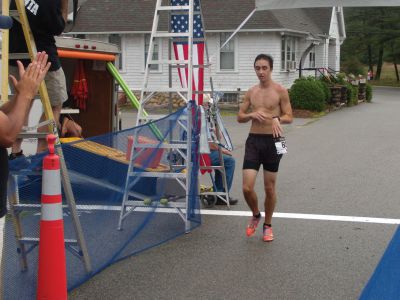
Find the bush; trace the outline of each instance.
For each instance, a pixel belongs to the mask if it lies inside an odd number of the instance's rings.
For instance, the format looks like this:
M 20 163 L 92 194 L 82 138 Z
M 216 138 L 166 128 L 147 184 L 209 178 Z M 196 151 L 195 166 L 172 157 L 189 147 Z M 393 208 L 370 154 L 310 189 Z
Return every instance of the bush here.
M 316 80 L 317 84 L 319 85 L 325 96 L 325 100 L 328 104 L 332 96 L 331 91 L 329 87 L 329 83 L 323 80 Z
M 291 101 L 293 108 L 310 110 L 319 112 L 324 110 L 326 105 L 326 96 L 321 85 L 322 83 L 318 81 L 312 77 L 306 78 L 300 78 L 295 81 L 290 90 L 290 95 Z
M 372 87 L 371 85 L 367 83 L 366 86 L 366 100 L 367 102 L 371 102 L 372 100 Z
M 345 85 L 347 89 L 347 106 L 351 106 L 359 104 L 358 103 L 358 87 L 346 82 Z
M 341 85 L 345 85 L 346 81 L 346 77 L 347 77 L 345 73 L 338 73 L 336 76 L 336 82 Z

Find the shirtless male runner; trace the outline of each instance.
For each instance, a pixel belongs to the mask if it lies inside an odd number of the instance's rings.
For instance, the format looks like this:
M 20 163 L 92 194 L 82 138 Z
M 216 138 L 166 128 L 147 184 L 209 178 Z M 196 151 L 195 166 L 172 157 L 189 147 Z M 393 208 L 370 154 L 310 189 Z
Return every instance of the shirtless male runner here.
M 244 123 L 252 120 L 250 132 L 246 142 L 243 166 L 243 193 L 246 201 L 253 214 L 246 231 L 247 236 L 252 236 L 255 232 L 261 218 L 261 214 L 258 205 L 257 195 L 254 190 L 256 178 L 261 164 L 263 165 L 265 197 L 264 207 L 265 209 L 265 220 L 263 228 L 263 240 L 266 242 L 273 241 L 272 218 L 276 202 L 276 182 L 279 165 L 282 154 L 277 154 L 274 138 L 283 137 L 282 123 L 291 123 L 293 119 L 290 101 L 287 89 L 272 80 L 273 60 L 271 56 L 264 54 L 260 54 L 255 58 L 254 67 L 259 83 L 248 90 L 238 113 L 237 119 L 239 123 Z

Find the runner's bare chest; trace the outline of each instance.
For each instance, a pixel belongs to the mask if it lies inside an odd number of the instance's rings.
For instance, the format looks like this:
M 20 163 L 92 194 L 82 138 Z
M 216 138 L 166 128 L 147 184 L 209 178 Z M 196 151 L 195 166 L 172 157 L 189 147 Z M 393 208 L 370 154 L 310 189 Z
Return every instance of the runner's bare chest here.
M 252 111 L 262 111 L 270 113 L 279 113 L 280 111 L 280 96 L 278 92 L 274 88 L 270 87 L 270 88 L 263 89 L 259 88 L 254 89 L 254 90 L 250 98 L 250 102 Z

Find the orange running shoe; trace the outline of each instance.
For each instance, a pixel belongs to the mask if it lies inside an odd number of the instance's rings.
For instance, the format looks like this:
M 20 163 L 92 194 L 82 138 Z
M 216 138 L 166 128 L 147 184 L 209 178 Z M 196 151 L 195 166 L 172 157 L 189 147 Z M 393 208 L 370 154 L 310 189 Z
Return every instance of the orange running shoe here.
M 274 240 L 274 236 L 273 234 L 272 227 L 265 225 L 263 227 L 263 241 L 265 242 L 269 242 Z
M 261 216 L 259 217 L 258 218 L 253 216 L 252 218 L 251 218 L 246 230 L 246 234 L 248 237 L 252 236 L 255 232 L 260 220 L 261 220 Z

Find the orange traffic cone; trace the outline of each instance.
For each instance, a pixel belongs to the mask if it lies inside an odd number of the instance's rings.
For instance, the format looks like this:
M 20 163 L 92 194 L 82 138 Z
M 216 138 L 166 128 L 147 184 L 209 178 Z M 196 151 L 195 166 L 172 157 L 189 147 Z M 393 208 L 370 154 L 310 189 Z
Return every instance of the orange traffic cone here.
M 60 174 L 60 166 L 59 157 L 54 152 L 55 135 L 49 134 L 47 138 L 49 153 L 43 160 L 43 168 L 41 206 L 40 236 L 39 243 L 39 257 L 38 278 L 37 299 L 56 300 L 63 299 L 67 299 L 66 261 L 64 239 L 64 231 Z

